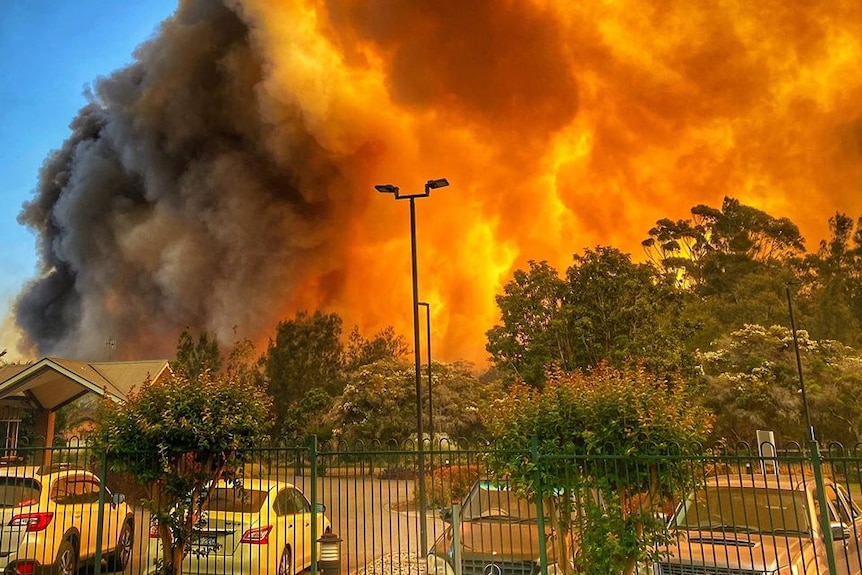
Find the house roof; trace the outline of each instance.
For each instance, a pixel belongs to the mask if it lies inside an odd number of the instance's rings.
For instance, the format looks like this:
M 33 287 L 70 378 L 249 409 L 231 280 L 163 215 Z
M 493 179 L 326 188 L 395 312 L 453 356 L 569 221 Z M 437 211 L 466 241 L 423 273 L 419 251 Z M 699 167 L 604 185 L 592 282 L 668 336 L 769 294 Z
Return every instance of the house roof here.
M 157 360 L 114 362 L 89 362 L 53 357 L 47 357 L 37 362 L 21 366 L 5 366 L 0 369 L 0 399 L 26 399 L 41 409 L 54 410 L 88 393 L 93 393 L 123 402 L 133 388 L 141 385 L 148 378 L 155 380 L 170 369 L 167 360 Z

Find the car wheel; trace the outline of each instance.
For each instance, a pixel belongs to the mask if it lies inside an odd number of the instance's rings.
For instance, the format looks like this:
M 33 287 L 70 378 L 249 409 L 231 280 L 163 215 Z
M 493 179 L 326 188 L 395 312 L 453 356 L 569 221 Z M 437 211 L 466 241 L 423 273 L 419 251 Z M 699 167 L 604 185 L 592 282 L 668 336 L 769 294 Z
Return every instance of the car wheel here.
M 123 525 L 118 538 L 113 554 L 109 557 L 108 569 L 115 572 L 121 572 L 125 570 L 131 558 L 134 539 L 134 526 L 132 520 L 127 520 Z
M 77 568 L 77 552 L 70 539 L 64 540 L 59 549 L 55 560 L 53 572 L 57 575 L 75 575 Z
M 292 554 L 290 548 L 286 546 L 282 552 L 281 556 L 279 560 L 277 575 L 292 575 L 293 571 Z

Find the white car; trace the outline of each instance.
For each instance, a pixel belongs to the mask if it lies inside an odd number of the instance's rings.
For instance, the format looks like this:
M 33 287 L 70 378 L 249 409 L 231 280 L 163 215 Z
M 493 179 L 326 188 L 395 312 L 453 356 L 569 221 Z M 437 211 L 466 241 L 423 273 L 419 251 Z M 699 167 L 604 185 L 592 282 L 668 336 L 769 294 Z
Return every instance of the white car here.
M 0 470 L 0 571 L 17 575 L 48 573 L 73 575 L 81 565 L 94 562 L 98 555 L 96 551 L 101 522 L 101 556 L 110 571 L 123 571 L 130 560 L 134 536 L 134 514 L 125 503 L 122 495 L 113 495 L 101 485 L 99 478 L 89 471 L 62 466 L 56 466 L 45 469 L 31 466 L 2 466 Z
M 183 572 L 198 575 L 223 575 L 227 573 L 255 575 L 293 575 L 310 567 L 312 550 L 312 517 L 316 517 L 318 537 L 331 531 L 331 524 L 324 514 L 325 508 L 318 504 L 314 509 L 302 492 L 291 483 L 262 479 L 245 479 L 241 489 L 222 481 L 216 485 L 198 523 L 194 538 L 187 546 L 183 564 Z M 149 573 L 156 574 L 162 555 L 162 546 L 157 524 L 152 524 L 150 532 Z

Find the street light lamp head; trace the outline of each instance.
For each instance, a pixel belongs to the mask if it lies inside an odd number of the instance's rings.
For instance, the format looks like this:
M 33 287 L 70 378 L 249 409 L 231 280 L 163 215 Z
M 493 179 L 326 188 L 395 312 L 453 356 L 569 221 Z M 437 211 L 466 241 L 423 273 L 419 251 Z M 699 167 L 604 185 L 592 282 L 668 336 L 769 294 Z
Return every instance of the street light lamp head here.
M 436 189 L 449 186 L 449 181 L 445 178 L 438 179 L 430 180 L 425 184 L 426 189 L 428 190 L 432 189 Z
M 399 191 L 398 187 L 391 184 L 387 184 L 385 185 L 375 185 L 375 189 L 381 193 L 388 193 L 397 195 Z

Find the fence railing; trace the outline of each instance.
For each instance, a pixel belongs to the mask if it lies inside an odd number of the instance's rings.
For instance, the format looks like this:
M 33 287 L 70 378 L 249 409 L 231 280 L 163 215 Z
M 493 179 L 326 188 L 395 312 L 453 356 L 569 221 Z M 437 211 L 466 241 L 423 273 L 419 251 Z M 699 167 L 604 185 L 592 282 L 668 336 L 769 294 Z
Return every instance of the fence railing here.
M 320 549 L 316 542 L 326 533 L 335 534 L 341 575 L 533 575 L 577 572 L 589 568 L 589 553 L 618 553 L 620 548 L 597 540 L 597 533 L 624 541 L 637 526 L 633 511 L 647 509 L 659 526 L 658 534 L 636 558 L 636 572 L 660 575 L 775 573 L 862 573 L 862 451 L 832 446 L 822 451 L 795 446 L 765 458 L 752 449 L 702 451 L 695 454 L 658 453 L 645 458 L 615 454 L 611 448 L 601 455 L 531 452 L 518 455 L 538 468 L 562 470 L 553 484 L 543 484 L 539 473 L 532 486 L 538 496 L 524 494 L 521 484 L 496 472 L 491 463 L 501 455 L 490 445 L 473 448 L 444 444 L 423 449 L 425 475 L 418 476 L 418 451 L 403 445 L 354 446 L 309 442 L 297 446 L 263 445 L 249 451 L 241 474 L 243 489 L 217 490 L 198 523 L 182 568 L 188 574 L 264 573 L 283 574 L 318 570 Z M 153 495 L 128 475 L 115 470 L 117 462 L 84 445 L 75 447 L 19 449 L 0 464 L 0 570 L 10 573 L 63 572 L 64 565 L 98 574 L 116 570 L 136 574 L 158 573 L 161 554 L 157 529 L 143 503 Z M 643 505 L 647 494 L 621 488 L 640 476 L 664 478 L 665 484 L 652 486 L 650 507 Z M 421 480 L 426 494 L 426 509 L 422 509 L 417 490 Z M 616 486 L 607 485 L 608 474 L 620 479 Z M 682 509 L 671 526 L 661 523 Z M 613 524 L 615 508 L 620 510 L 621 524 Z M 156 454 L 128 454 L 132 457 L 152 457 Z M 99 483 L 83 470 L 105 479 Z M 49 458 L 51 468 L 38 469 Z

